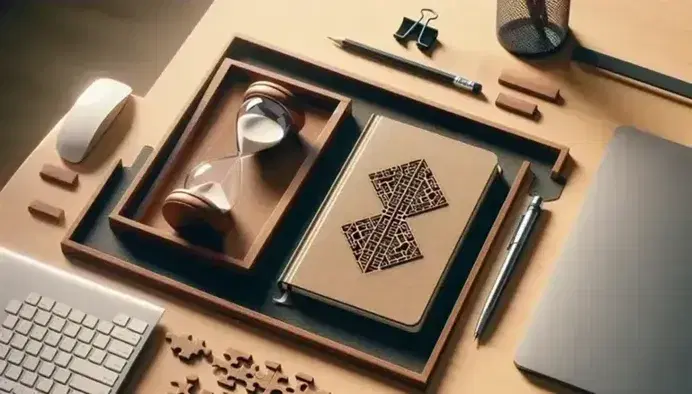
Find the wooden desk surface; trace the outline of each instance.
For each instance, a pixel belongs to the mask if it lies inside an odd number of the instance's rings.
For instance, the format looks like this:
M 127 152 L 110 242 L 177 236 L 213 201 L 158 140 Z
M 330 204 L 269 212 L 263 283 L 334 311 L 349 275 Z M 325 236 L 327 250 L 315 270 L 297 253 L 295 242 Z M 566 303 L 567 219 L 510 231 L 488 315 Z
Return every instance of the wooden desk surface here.
M 420 6 L 413 0 L 362 1 L 356 0 L 339 2 L 319 0 L 242 2 L 220 0 L 214 3 L 147 95 L 132 101 L 91 157 L 80 168 L 80 185 L 76 192 L 64 191 L 42 181 L 38 174 L 43 163 L 59 163 L 55 147 L 56 131 L 50 133 L 18 170 L 0 194 L 0 245 L 157 302 L 168 309 L 161 324 L 177 333 L 189 332 L 207 340 L 216 351 L 232 346 L 254 353 L 258 360 L 271 359 L 281 362 L 288 373 L 303 371 L 313 374 L 322 387 L 336 393 L 379 392 L 411 392 L 300 345 L 277 339 L 264 331 L 205 311 L 165 294 L 150 291 L 134 281 L 105 277 L 70 264 L 61 253 L 59 243 L 67 229 L 104 176 L 111 162 L 120 158 L 129 164 L 144 144 L 155 145 L 166 130 L 172 127 L 236 32 L 348 70 L 502 124 L 569 146 L 575 166 L 560 200 L 546 204 L 549 220 L 524 264 L 528 265 L 517 283 L 509 306 L 499 318 L 492 338 L 481 348 L 473 341 L 472 329 L 491 281 L 486 279 L 473 293 L 469 307 L 462 316 L 429 390 L 447 393 L 530 393 L 556 390 L 554 386 L 536 384 L 516 369 L 511 360 L 552 270 L 554 262 L 573 223 L 604 148 L 616 126 L 628 123 L 686 145 L 692 143 L 690 103 L 668 98 L 623 83 L 568 62 L 539 62 L 540 66 L 524 64 L 502 50 L 495 38 L 495 1 L 435 0 L 426 4 L 441 14 L 436 23 L 443 44 L 432 63 L 481 82 L 490 101 L 502 90 L 496 82 L 501 69 L 510 68 L 540 75 L 559 84 L 567 104 L 562 108 L 538 101 L 544 119 L 538 124 L 499 110 L 493 105 L 341 52 L 323 37 L 327 35 L 347 36 L 419 61 L 429 61 L 412 45 L 406 51 L 390 37 L 404 15 L 415 17 Z M 692 80 L 692 52 L 685 49 L 692 32 L 688 22 L 692 6 L 687 0 L 651 1 L 647 2 L 580 0 L 572 4 L 571 27 L 583 44 L 687 80 Z M 190 371 L 171 356 L 167 346 L 160 341 L 153 346 L 152 362 L 143 368 L 134 391 L 142 393 L 165 392 L 170 378 L 182 378 Z M 39 197 L 65 209 L 67 225 L 59 228 L 33 219 L 26 210 L 30 201 Z M 220 390 L 213 384 L 208 366 L 197 368 L 208 389 Z M 497 266 L 485 269 L 491 276 Z

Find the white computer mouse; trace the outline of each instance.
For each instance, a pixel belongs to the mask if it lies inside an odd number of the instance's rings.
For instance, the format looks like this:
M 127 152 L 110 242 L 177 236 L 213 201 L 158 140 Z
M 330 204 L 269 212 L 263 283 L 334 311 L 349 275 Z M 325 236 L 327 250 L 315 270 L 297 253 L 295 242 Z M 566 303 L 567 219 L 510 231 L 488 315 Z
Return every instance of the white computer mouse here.
M 101 138 L 112 122 L 125 104 L 132 91 L 131 87 L 114 79 L 102 78 L 92 83 L 80 96 L 64 118 L 57 137 L 57 149 L 61 157 L 66 161 L 73 163 L 78 163 L 82 161 Z

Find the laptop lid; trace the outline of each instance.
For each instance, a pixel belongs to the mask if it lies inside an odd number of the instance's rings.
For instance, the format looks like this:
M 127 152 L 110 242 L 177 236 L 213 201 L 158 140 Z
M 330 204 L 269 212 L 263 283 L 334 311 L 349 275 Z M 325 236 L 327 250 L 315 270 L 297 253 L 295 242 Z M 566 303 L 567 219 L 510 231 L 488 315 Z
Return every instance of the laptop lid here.
M 530 324 L 527 334 L 516 355 L 515 363 L 519 367 L 595 393 L 692 393 L 692 181 L 692 149 L 628 127 L 621 127 L 616 131 L 588 193 L 578 219 L 556 264 L 555 271 Z

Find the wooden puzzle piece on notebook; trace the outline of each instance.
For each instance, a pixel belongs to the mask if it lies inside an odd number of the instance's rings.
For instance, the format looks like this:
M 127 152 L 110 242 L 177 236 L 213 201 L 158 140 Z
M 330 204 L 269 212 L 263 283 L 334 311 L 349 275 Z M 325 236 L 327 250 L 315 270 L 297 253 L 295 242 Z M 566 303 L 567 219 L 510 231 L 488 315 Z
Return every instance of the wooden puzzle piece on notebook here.
M 193 391 L 199 384 L 199 378 L 195 375 L 190 375 L 186 377 L 185 381 L 173 381 L 169 384 L 176 390 L 174 391 L 169 391 L 169 394 L 194 394 Z
M 271 381 L 275 371 L 268 368 L 265 369 L 254 363 L 251 355 L 234 349 L 229 348 L 223 353 L 224 358 L 215 358 L 212 364 L 216 372 L 222 372 L 216 382 L 222 387 L 233 390 L 237 384 L 244 386 L 248 393 L 261 393 Z
M 194 339 L 192 335 L 183 336 L 178 336 L 171 333 L 166 333 L 166 340 L 171 343 L 171 348 L 174 353 L 180 360 L 188 362 L 198 356 L 211 357 L 212 351 L 206 347 L 205 341 Z

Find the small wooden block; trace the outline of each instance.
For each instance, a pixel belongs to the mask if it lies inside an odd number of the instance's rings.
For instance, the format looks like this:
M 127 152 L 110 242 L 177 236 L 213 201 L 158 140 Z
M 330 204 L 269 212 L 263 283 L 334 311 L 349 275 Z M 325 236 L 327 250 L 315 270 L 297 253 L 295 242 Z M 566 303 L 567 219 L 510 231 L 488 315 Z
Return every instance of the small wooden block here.
M 305 382 L 309 384 L 314 384 L 314 378 L 311 376 L 302 372 L 300 372 L 295 375 L 296 379 Z
M 500 93 L 497 98 L 495 103 L 498 107 L 506 110 L 526 117 L 535 119 L 537 110 L 537 105 L 505 94 L 504 93 Z
M 265 361 L 265 366 L 269 369 L 273 371 L 276 371 L 281 370 L 281 364 L 276 362 L 270 361 Z
M 78 182 L 78 174 L 68 169 L 55 166 L 51 164 L 45 164 L 40 172 L 41 178 L 47 181 L 57 183 L 64 186 L 71 187 L 75 187 Z
M 512 89 L 543 99 L 553 102 L 558 102 L 560 89 L 547 83 L 526 77 L 524 77 L 508 71 L 503 71 L 498 80 L 500 84 Z
M 30 213 L 57 224 L 61 223 L 64 219 L 64 210 L 38 200 L 34 200 L 29 206 L 28 209 Z

